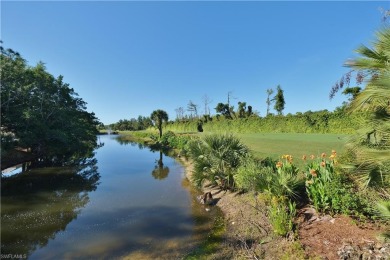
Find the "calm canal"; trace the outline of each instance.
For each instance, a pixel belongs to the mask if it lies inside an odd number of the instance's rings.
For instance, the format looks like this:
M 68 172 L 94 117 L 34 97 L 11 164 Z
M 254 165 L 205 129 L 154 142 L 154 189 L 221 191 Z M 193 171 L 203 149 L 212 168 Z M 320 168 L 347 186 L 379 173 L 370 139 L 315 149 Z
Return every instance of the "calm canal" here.
M 220 217 L 220 213 L 217 207 L 207 208 L 196 201 L 197 190 L 193 189 L 185 178 L 185 170 L 176 160 L 164 155 L 162 167 L 157 166 L 160 154 L 138 144 L 119 142 L 113 134 L 99 137 L 104 146 L 98 149 L 94 158 L 80 161 L 77 167 L 53 167 L 36 169 L 2 178 L 1 243 L 1 254 L 14 254 L 32 259 L 111 259 L 126 258 L 130 259 L 181 258 L 193 250 L 210 232 L 215 218 Z

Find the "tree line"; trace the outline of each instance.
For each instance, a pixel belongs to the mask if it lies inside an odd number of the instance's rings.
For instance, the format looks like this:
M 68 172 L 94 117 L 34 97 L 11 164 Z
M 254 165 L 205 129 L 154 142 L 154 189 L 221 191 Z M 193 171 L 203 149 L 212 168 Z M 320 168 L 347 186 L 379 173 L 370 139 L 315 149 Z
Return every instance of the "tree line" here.
M 123 119 L 119 120 L 118 122 L 111 124 L 107 126 L 101 125 L 98 129 L 103 129 L 108 128 L 115 131 L 133 131 L 144 130 L 154 125 L 150 117 L 140 116 L 137 117 L 139 118 Z
M 239 101 L 237 104 L 237 109 L 232 105 L 230 101 L 232 92 L 230 90 L 228 93 L 227 103 L 219 102 L 214 109 L 217 117 L 222 116 L 227 119 L 233 119 L 250 117 L 251 115 L 255 114 L 259 115 L 259 113 L 253 110 L 252 106 L 243 101 Z M 176 121 L 185 121 L 197 119 L 211 120 L 211 115 L 209 105 L 212 102 L 206 94 L 203 98 L 204 106 L 204 110 L 203 117 L 199 112 L 199 105 L 195 104 L 191 99 L 187 105 L 187 109 L 184 109 L 184 107 L 179 107 L 175 109 L 176 115 Z M 270 99 L 270 96 L 274 93 L 274 89 L 267 89 L 267 98 L 266 102 L 267 106 L 267 110 L 266 115 L 270 115 L 270 106 L 274 103 L 274 109 L 278 115 L 282 115 L 286 104 L 284 96 L 284 91 L 279 84 L 276 88 L 276 95 Z

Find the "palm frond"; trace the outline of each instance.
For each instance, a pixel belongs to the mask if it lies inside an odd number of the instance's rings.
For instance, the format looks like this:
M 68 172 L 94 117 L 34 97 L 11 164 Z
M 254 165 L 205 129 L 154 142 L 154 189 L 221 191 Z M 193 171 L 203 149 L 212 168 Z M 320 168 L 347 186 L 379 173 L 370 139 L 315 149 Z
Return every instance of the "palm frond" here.
M 367 84 L 364 90 L 357 95 L 352 102 L 349 109 L 353 112 L 361 111 L 368 115 L 364 119 L 364 127 L 358 130 L 356 135 L 348 141 L 348 146 L 354 155 L 355 175 L 360 182 L 365 187 L 373 183 L 384 183 L 384 179 L 390 176 L 388 165 L 390 161 L 390 27 L 385 27 L 376 33 L 376 39 L 372 44 L 372 48 L 362 45 L 355 51 L 362 56 L 346 63 L 346 66 L 350 67 L 364 74 Z
M 190 144 L 190 154 L 195 162 L 194 169 L 195 174 L 193 176 L 199 186 L 206 179 L 215 184 L 217 180 L 226 183 L 230 186 L 234 186 L 234 181 L 233 176 L 235 171 L 236 171 L 244 157 L 249 154 L 248 148 L 240 142 L 240 140 L 232 135 L 228 134 L 220 135 L 214 134 L 205 136 L 202 140 Z
M 386 110 L 390 108 L 390 72 L 386 72 L 378 76 L 374 79 L 370 81 L 370 82 L 367 86 L 353 101 L 350 108 L 353 111 L 376 111 L 380 109 Z
M 390 219 L 390 201 L 378 201 L 376 205 L 380 216 L 385 219 Z
M 353 68 L 357 70 L 382 70 L 386 69 L 387 65 L 386 66 L 386 61 L 388 61 L 388 58 L 386 54 L 382 52 L 378 52 L 374 49 L 371 49 L 363 45 L 362 45 L 355 51 L 364 57 L 357 58 L 353 60 L 351 60 L 345 63 L 346 66 L 349 67 Z

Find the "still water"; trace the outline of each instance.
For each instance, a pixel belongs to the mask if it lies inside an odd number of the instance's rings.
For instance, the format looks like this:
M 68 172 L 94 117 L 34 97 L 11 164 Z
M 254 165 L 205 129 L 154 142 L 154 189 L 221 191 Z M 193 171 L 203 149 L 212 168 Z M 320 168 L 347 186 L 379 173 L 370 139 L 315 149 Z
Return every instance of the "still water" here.
M 215 218 L 220 217 L 220 213 L 216 207 L 207 208 L 196 201 L 197 191 L 191 187 L 185 177 L 184 168 L 172 158 L 162 155 L 163 167 L 157 163 L 161 155 L 137 144 L 120 142 L 112 135 L 98 137 L 105 145 L 96 151 L 95 158 L 78 162 L 78 167 L 55 167 L 35 169 L 8 177 L 2 178 L 1 245 L 1 253 L 17 255 L 31 259 L 116 259 L 120 258 L 135 259 L 168 259 L 181 258 L 196 248 L 211 230 Z

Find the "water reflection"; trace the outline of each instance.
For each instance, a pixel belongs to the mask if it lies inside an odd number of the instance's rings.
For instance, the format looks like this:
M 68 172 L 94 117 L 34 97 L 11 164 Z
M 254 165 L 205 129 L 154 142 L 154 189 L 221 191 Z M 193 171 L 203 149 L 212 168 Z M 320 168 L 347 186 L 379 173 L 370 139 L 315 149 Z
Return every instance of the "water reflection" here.
M 124 145 L 129 145 L 133 147 L 137 147 L 141 150 L 147 148 L 152 152 L 159 152 L 159 158 L 156 162 L 154 169 L 152 171 L 152 176 L 155 178 L 153 179 L 162 180 L 168 177 L 169 171 L 169 167 L 165 166 L 164 167 L 163 158 L 163 154 L 167 156 L 169 152 L 169 149 L 160 147 L 158 146 L 146 146 L 145 144 L 139 143 L 134 142 L 126 139 L 119 135 L 116 139 L 119 144 Z
M 182 258 L 194 249 L 207 237 L 216 215 L 221 215 L 215 206 L 207 209 L 195 200 L 198 191 L 192 188 L 184 177 L 184 169 L 172 158 L 164 156 L 164 151 L 156 151 L 144 146 L 129 142 L 119 142 L 113 136 L 100 136 L 105 143 L 104 147 L 96 152 L 96 157 L 99 162 L 99 173 L 95 160 L 80 161 L 77 167 L 50 167 L 27 171 L 27 172 L 2 179 L 2 254 L 26 254 L 32 259 L 116 259 L 120 258 L 139 259 L 177 259 Z
M 160 149 L 159 154 L 159 159 L 156 163 L 154 170 L 152 171 L 152 175 L 155 179 L 160 180 L 162 180 L 168 177 L 169 172 L 169 168 L 166 166 L 164 166 L 163 159 L 163 153 Z
M 8 177 L 1 178 L 1 222 L 2 226 L 1 233 L 1 250 L 2 254 L 9 254 L 30 255 L 35 249 L 46 246 L 50 239 L 54 239 L 57 233 L 64 230 L 69 223 L 76 218 L 81 209 L 89 202 L 88 192 L 96 190 L 100 176 L 98 172 L 96 159 L 84 159 L 79 161 L 77 165 L 62 167 L 49 167 L 42 169 L 38 169 Z
M 143 149 L 148 148 L 148 146 L 144 145 L 146 144 L 136 142 L 129 140 L 126 139 L 122 136 L 120 135 L 115 138 L 117 142 L 121 145 L 129 145 L 133 147 L 137 147 L 142 150 Z

